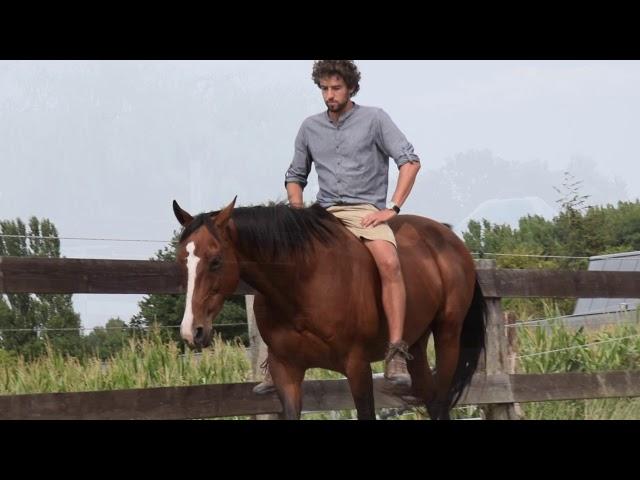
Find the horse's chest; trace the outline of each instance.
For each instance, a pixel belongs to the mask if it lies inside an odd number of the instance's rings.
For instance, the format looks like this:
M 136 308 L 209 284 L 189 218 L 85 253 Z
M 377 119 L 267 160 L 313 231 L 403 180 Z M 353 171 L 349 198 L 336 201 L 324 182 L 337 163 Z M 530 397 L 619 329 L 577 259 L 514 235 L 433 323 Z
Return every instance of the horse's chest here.
M 296 327 L 283 328 L 273 333 L 270 348 L 279 356 L 300 365 L 327 367 L 332 366 L 340 355 L 330 338 L 323 338 L 323 336 L 305 327 L 303 323 L 299 323 Z

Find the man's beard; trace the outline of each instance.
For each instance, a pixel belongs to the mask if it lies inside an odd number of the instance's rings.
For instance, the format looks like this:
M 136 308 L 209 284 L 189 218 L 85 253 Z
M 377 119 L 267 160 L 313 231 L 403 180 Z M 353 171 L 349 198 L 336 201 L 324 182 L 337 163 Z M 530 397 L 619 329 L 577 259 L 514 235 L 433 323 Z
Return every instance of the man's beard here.
M 331 111 L 334 112 L 338 112 L 344 110 L 348 104 L 348 101 L 347 101 L 343 103 L 335 103 L 331 104 L 327 102 L 326 103 L 327 108 Z

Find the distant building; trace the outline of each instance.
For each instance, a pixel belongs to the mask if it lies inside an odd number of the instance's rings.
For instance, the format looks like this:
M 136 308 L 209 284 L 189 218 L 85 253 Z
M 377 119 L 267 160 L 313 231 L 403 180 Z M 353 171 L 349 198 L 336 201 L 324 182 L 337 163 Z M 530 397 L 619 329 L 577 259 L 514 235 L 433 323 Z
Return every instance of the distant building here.
M 640 303 L 640 299 L 634 298 L 580 298 L 577 302 L 574 311 L 574 315 L 601 313 L 608 313 L 632 310 L 637 309 Z M 640 251 L 629 252 L 590 257 L 588 271 L 640 271 Z
M 576 327 L 599 328 L 606 325 L 615 325 L 640 322 L 640 299 L 634 298 L 579 298 L 576 303 L 573 314 L 562 320 L 563 325 L 570 327 Z M 593 271 L 640 271 L 640 251 L 614 254 L 590 257 L 588 270 Z

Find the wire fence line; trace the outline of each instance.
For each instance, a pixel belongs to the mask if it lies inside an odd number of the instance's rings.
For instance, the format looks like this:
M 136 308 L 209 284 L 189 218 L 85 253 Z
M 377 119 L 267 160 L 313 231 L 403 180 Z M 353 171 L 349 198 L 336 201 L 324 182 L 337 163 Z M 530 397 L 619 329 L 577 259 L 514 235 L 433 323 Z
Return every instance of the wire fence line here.
M 26 332 L 45 333 L 51 331 L 79 331 L 94 330 L 98 329 L 103 330 L 144 330 L 180 328 L 180 325 L 168 325 L 136 326 L 130 326 L 114 327 L 104 327 L 100 326 L 90 327 L 76 327 L 54 328 L 43 327 L 43 328 L 36 327 L 30 328 L 0 328 L 0 332 Z M 247 326 L 247 323 L 226 323 L 222 324 L 217 324 L 212 327 L 214 330 L 222 327 L 228 327 Z
M 4 234 L 0 234 L 0 238 L 25 238 L 33 240 L 69 240 L 92 241 L 125 242 L 155 243 L 172 244 L 177 244 L 176 240 L 137 239 L 107 238 L 79 237 L 65 237 L 47 236 L 45 237 L 39 236 Z M 475 256 L 483 256 L 488 255 L 497 256 L 520 257 L 540 258 L 559 259 L 569 259 L 588 260 L 594 256 L 579 256 L 557 255 L 548 255 L 513 253 L 481 252 L 470 252 Z M 629 260 L 638 261 L 638 257 L 620 257 L 615 260 Z
M 522 257 L 541 258 L 566 259 L 589 259 L 592 257 L 586 256 L 574 256 L 552 255 L 524 254 L 508 253 L 479 252 L 471 252 L 472 255 L 479 256 L 489 255 L 496 256 Z M 637 258 L 632 259 L 637 261 Z
M 45 327 L 41 328 L 37 327 L 29 328 L 0 328 L 0 332 L 36 332 L 59 331 L 96 330 L 94 329 L 109 330 L 149 329 L 158 328 L 162 329 L 171 328 L 179 328 L 179 325 L 137 326 L 132 326 L 128 325 L 120 327 L 105 327 L 101 326 L 87 327 L 75 327 L 53 328 Z M 584 314 L 580 315 L 570 315 L 546 318 L 520 322 L 505 325 L 505 328 L 536 326 L 542 326 L 547 327 L 546 323 L 555 320 L 586 316 Z M 214 329 L 225 327 L 247 326 L 247 323 L 223 323 L 213 325 Z M 618 323 L 615 319 L 609 323 Z
M 551 317 L 522 321 L 518 321 L 514 323 L 505 325 L 506 328 L 531 327 L 548 327 L 548 323 L 558 320 L 561 321 L 566 319 L 579 318 L 583 318 L 587 319 L 602 315 L 616 316 L 620 317 L 620 314 L 631 314 L 635 311 L 636 320 L 640 322 L 640 311 L 633 309 L 629 309 L 627 310 L 620 310 L 609 312 L 591 312 L 579 314 L 573 314 Z M 609 323 L 619 323 L 621 319 L 613 317 Z M 602 324 L 607 322 L 598 322 Z
M 77 240 L 88 241 L 131 242 L 154 243 L 177 243 L 173 240 L 165 240 L 143 239 L 132 239 L 110 238 L 101 238 L 79 237 L 67 237 L 45 236 L 14 235 L 4 234 L 0 234 L 0 238 L 24 238 L 32 240 Z
M 614 342 L 637 337 L 640 337 L 640 334 L 631 335 L 622 337 L 615 337 L 610 339 L 579 345 L 546 351 L 516 356 L 517 359 L 531 357 L 564 351 L 586 348 L 592 346 L 596 346 L 607 343 Z
M 137 327 L 133 326 L 113 327 L 89 327 L 67 328 L 28 328 L 6 329 L 0 329 L 0 332 L 24 332 L 45 333 L 49 331 L 67 331 L 90 330 L 102 329 L 103 330 L 143 330 L 180 328 L 180 325 L 157 325 L 155 326 L 149 326 Z M 609 339 L 557 349 L 516 356 L 519 359 L 572 350 L 585 348 L 632 338 L 640 337 L 640 333 L 621 337 L 616 337 Z M 247 323 L 231 323 L 225 324 L 214 325 L 213 328 L 215 330 L 221 327 L 226 327 L 247 326 Z

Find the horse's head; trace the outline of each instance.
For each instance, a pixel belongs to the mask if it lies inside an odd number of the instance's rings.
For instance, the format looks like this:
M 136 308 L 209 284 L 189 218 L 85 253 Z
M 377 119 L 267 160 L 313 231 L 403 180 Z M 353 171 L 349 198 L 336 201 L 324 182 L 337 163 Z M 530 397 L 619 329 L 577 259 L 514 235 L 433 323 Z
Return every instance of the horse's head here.
M 184 268 L 187 278 L 187 289 L 185 310 L 181 325 L 181 335 L 190 347 L 207 347 L 211 342 L 213 321 L 223 307 L 225 296 L 232 294 L 236 290 L 239 280 L 239 267 L 232 239 L 233 225 L 229 225 L 237 196 L 229 205 L 219 212 L 201 214 L 194 217 L 182 209 L 174 199 L 173 208 L 176 217 L 184 229 L 177 252 L 177 260 Z

